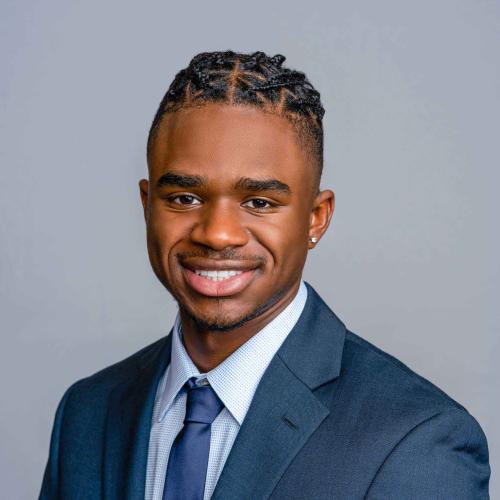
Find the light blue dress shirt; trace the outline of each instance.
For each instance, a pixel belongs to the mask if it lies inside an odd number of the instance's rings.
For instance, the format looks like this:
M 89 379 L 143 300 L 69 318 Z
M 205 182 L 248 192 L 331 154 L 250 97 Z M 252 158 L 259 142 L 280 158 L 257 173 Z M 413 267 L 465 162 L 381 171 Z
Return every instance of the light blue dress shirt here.
M 204 495 L 204 500 L 210 499 L 235 439 L 249 408 L 257 387 L 267 367 L 285 339 L 296 323 L 303 310 L 307 296 L 307 288 L 302 280 L 298 292 L 290 304 L 276 317 L 260 331 L 241 346 L 220 364 L 206 374 L 201 374 L 188 355 L 182 343 L 179 314 L 177 314 L 173 330 L 171 361 L 159 383 L 154 406 L 150 436 L 146 477 L 145 500 L 161 500 L 170 450 L 176 436 L 182 428 L 185 414 L 186 392 L 178 393 L 188 378 L 196 376 L 199 384 L 209 383 L 226 406 L 212 423 L 209 457 Z

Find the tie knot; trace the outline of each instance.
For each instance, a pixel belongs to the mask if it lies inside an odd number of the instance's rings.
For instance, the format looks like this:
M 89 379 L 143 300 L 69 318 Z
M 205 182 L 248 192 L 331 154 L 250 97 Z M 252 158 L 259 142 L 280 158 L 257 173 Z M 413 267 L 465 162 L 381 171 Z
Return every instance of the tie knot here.
M 211 424 L 224 407 L 224 405 L 213 389 L 210 385 L 203 385 L 197 387 L 194 376 L 185 383 L 187 391 L 186 414 L 184 422 Z

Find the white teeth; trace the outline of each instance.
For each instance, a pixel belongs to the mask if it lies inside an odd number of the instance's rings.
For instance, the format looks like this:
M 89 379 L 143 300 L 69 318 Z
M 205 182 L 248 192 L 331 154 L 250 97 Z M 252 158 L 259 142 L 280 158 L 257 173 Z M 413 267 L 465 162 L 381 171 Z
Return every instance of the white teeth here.
M 244 271 L 228 270 L 216 270 L 212 271 L 200 270 L 195 270 L 196 274 L 207 278 L 213 281 L 222 281 L 229 278 L 242 273 Z

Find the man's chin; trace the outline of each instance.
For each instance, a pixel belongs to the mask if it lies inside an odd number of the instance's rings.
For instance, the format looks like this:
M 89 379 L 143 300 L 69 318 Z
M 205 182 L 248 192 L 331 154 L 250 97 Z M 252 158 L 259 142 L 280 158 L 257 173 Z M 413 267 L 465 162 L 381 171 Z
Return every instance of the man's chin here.
M 253 313 L 236 318 L 222 315 L 212 316 L 202 316 L 192 313 L 186 309 L 183 308 L 183 310 L 195 324 L 200 331 L 213 331 L 228 332 L 241 327 L 245 324 L 261 314 L 258 310 Z
M 276 304 L 283 297 L 283 293 L 281 291 L 270 297 L 268 301 L 259 306 L 249 313 L 236 317 L 219 312 L 219 314 L 203 316 L 200 315 L 179 304 L 180 309 L 194 322 L 199 330 L 204 331 L 213 331 L 228 332 L 240 328 L 250 321 L 262 315 Z

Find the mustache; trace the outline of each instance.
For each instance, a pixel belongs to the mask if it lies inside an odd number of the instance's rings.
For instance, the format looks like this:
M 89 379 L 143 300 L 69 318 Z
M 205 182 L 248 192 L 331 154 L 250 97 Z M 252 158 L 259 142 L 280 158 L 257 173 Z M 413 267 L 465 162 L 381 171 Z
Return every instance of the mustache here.
M 193 251 L 180 252 L 176 253 L 177 260 L 182 263 L 185 260 L 189 258 L 202 258 L 214 260 L 249 261 L 253 263 L 265 264 L 267 262 L 267 258 L 261 255 L 251 254 L 246 255 L 240 253 L 234 249 L 225 249 L 220 251 L 216 251 L 208 248 L 204 249 L 200 249 Z

